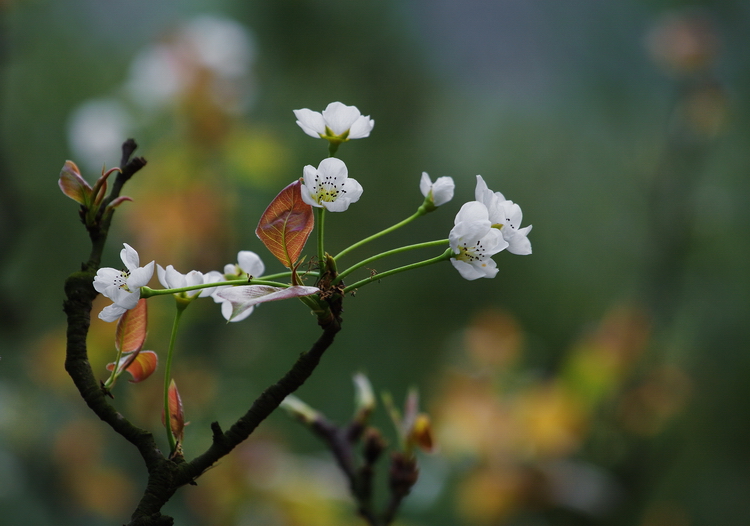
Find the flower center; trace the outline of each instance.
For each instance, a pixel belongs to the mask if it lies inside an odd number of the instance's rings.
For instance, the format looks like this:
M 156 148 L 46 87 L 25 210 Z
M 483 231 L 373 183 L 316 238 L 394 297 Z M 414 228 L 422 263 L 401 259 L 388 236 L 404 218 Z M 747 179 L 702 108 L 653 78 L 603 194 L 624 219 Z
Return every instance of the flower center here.
M 114 278 L 114 285 L 127 291 L 131 292 L 127 285 L 127 280 L 131 273 L 127 270 L 121 270 L 119 274 Z
M 460 252 L 455 258 L 469 263 L 485 261 L 488 257 L 486 250 L 480 239 L 475 244 L 470 246 L 468 243 L 458 246 Z
M 315 185 L 317 190 L 315 198 L 318 203 L 335 201 L 340 195 L 346 193 L 346 191 L 338 185 L 336 179 L 329 175 L 322 177 L 318 174 L 315 179 Z

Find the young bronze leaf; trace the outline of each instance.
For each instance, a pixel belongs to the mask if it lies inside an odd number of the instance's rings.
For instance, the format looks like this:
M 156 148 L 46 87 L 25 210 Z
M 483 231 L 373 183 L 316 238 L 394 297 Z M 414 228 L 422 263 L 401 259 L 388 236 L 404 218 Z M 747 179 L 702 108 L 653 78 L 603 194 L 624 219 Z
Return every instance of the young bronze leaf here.
M 284 265 L 291 269 L 299 257 L 314 226 L 314 216 L 312 207 L 304 202 L 301 195 L 301 181 L 297 180 L 282 190 L 269 205 L 262 215 L 255 233 L 273 255 Z
M 118 366 L 118 376 L 124 368 L 132 377 L 131 383 L 138 383 L 148 378 L 156 369 L 158 365 L 158 357 L 154 351 L 146 350 L 129 354 L 122 357 Z M 107 370 L 112 371 L 115 366 L 114 362 L 106 365 Z
M 174 379 L 172 379 L 168 390 L 168 400 L 170 416 L 170 423 L 173 435 L 178 442 L 182 442 L 185 424 L 183 408 L 181 398 L 177 389 Z
M 123 314 L 118 322 L 116 330 L 115 343 L 116 348 L 124 353 L 134 352 L 141 349 L 145 341 L 147 333 L 147 308 L 146 299 L 140 299 L 137 304 L 133 309 L 128 310 Z
M 89 207 L 92 200 L 92 187 L 83 179 L 77 166 L 73 161 L 66 161 L 64 166 L 60 173 L 58 184 L 63 193 L 80 204 Z

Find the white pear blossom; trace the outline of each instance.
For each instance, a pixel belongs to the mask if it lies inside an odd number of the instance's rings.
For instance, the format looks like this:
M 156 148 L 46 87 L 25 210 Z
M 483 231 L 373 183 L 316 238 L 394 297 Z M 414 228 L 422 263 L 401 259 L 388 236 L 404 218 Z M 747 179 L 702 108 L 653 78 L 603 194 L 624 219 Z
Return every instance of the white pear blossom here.
M 486 206 L 489 212 L 489 218 L 493 227 L 500 230 L 504 239 L 509 243 L 508 252 L 519 255 L 527 255 L 532 253 L 530 242 L 527 237 L 532 228 L 531 225 L 521 228 L 522 214 L 520 206 L 505 198 L 502 193 L 490 190 L 481 176 L 477 174 L 477 183 L 475 191 L 475 199 Z
M 159 281 L 165 288 L 172 289 L 200 285 L 204 284 L 204 276 L 202 272 L 195 270 L 183 274 L 176 270 L 172 265 L 168 265 L 165 270 L 161 265 L 157 265 L 157 273 Z M 202 289 L 195 290 L 177 293 L 174 295 L 184 298 L 189 299 L 201 294 Z
M 252 276 L 257 277 L 262 276 L 265 270 L 265 266 L 260 257 L 255 252 L 249 251 L 240 251 L 238 254 L 238 263 L 225 265 L 223 274 L 217 271 L 208 272 L 204 277 L 205 283 L 212 283 Z M 204 290 L 200 297 L 204 297 L 210 295 L 216 303 L 220 303 L 222 315 L 226 320 L 234 322 L 241 321 L 248 317 L 254 311 L 254 305 L 248 308 L 233 318 L 232 315 L 234 309 L 232 303 L 228 299 L 221 297 L 218 293 L 223 290 L 230 288 L 232 286 L 220 286 Z
M 340 102 L 331 102 L 322 113 L 313 111 L 306 108 L 293 111 L 297 119 L 296 123 L 300 126 L 305 133 L 313 137 L 337 140 L 341 142 L 349 140 L 368 137 L 374 126 L 374 121 L 368 116 L 363 116 L 355 106 L 347 106 Z
M 126 311 L 136 306 L 140 298 L 140 287 L 147 285 L 153 275 L 154 267 L 154 260 L 143 267 L 139 267 L 139 254 L 129 245 L 125 243 L 120 255 L 127 270 L 120 270 L 112 268 L 102 268 L 98 270 L 93 283 L 95 290 L 114 302 L 102 310 L 98 317 L 107 322 L 116 321 Z
M 420 183 L 420 190 L 424 197 L 431 200 L 433 206 L 436 207 L 446 203 L 452 199 L 454 194 L 455 184 L 452 178 L 446 176 L 437 178 L 434 184 L 427 173 L 423 171 Z
M 497 274 L 498 270 L 492 256 L 508 247 L 508 243 L 503 237 L 500 230 L 492 227 L 487 207 L 482 203 L 477 201 L 473 201 L 464 204 L 456 216 L 454 226 L 449 235 L 449 244 L 455 255 L 450 261 L 453 265 L 465 279 L 472 280 L 484 277 L 492 278 Z
M 303 170 L 303 179 L 302 198 L 305 203 L 318 208 L 322 207 L 332 212 L 341 212 L 346 210 L 351 203 L 358 201 L 363 192 L 362 186 L 355 180 L 348 177 L 348 171 L 344 162 L 334 157 L 330 157 L 321 161 L 317 169 L 311 165 L 305 166 Z

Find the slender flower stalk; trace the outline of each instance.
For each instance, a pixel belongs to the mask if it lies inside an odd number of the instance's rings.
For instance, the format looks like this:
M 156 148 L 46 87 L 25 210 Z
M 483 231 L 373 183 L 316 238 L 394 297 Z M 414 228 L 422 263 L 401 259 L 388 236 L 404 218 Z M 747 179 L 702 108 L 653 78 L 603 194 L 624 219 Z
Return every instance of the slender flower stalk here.
M 120 362 L 123 352 L 124 334 L 124 330 L 118 342 L 116 346 L 117 350 L 116 358 L 114 362 L 115 366 L 112 370 L 109 377 L 102 386 L 103 390 L 109 391 L 114 385 L 116 380 Z
M 373 282 L 398 273 L 423 267 L 436 263 L 448 260 L 454 255 L 452 249 L 448 248 L 445 252 L 440 255 L 430 259 L 407 265 L 379 273 L 357 282 L 344 288 L 344 293 L 347 293 Z
M 385 229 L 362 240 L 355 243 L 342 251 L 333 258 L 337 260 L 352 251 L 372 241 L 390 233 L 406 225 L 417 218 L 427 213 L 427 211 L 421 206 L 413 215 L 392 226 Z
M 169 409 L 169 387 L 171 379 L 171 366 L 176 337 L 181 317 L 188 303 L 176 299 L 176 305 L 177 309 L 173 324 L 165 367 L 164 392 L 164 415 L 167 437 L 170 449 L 170 454 L 174 454 L 177 448 L 176 440 L 172 431 L 170 410 Z
M 382 258 L 416 249 L 440 246 L 448 244 L 449 240 L 447 239 L 433 241 L 404 246 L 381 253 L 370 257 L 355 264 L 338 274 L 337 278 L 333 283 L 335 284 L 339 282 L 350 273 L 375 261 Z
M 223 286 L 263 285 L 267 285 L 277 287 L 289 287 L 290 285 L 270 280 L 262 279 L 253 279 L 251 280 L 243 279 L 241 280 L 233 280 L 220 282 L 206 283 L 178 288 L 166 289 L 152 289 L 145 286 L 141 288 L 141 297 L 146 298 L 163 295 L 176 294 L 203 289 L 212 288 Z M 281 273 L 277 276 L 282 278 L 284 274 L 289 275 L 291 273 Z
M 325 208 L 316 208 L 315 211 L 317 227 L 317 243 L 318 259 L 321 271 L 325 261 L 324 238 L 325 209 Z
M 356 243 L 345 249 L 334 257 L 335 260 L 360 247 L 367 243 L 392 232 L 404 226 L 419 217 L 435 210 L 439 207 L 452 199 L 455 185 L 451 177 L 440 177 L 433 183 L 426 172 L 423 172 L 420 182 L 420 190 L 425 199 L 416 212 L 411 216 L 394 225 L 368 237 Z

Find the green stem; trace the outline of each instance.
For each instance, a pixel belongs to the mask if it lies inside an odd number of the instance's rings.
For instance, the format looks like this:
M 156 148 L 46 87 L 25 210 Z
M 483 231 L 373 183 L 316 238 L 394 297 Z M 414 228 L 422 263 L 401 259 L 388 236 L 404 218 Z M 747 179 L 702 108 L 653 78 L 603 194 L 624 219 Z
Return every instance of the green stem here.
M 436 257 L 400 267 L 374 275 L 348 286 L 344 288 L 344 293 L 360 288 L 374 281 L 402 272 L 430 265 L 436 263 L 448 260 L 455 255 L 451 249 L 449 248 L 442 254 Z
M 444 245 L 448 243 L 448 239 L 444 239 L 405 246 L 378 254 L 357 263 L 338 274 L 337 278 L 333 282 L 334 285 L 341 281 L 346 276 L 352 272 L 377 260 L 388 256 L 397 254 L 411 250 L 422 248 L 434 247 Z
M 316 221 L 317 225 L 317 245 L 319 264 L 320 268 L 322 269 L 325 263 L 324 236 L 325 208 L 321 207 L 322 208 L 315 208 Z
M 419 217 L 427 213 L 426 209 L 421 205 L 418 210 L 411 216 L 394 225 L 368 237 L 350 246 L 339 253 L 333 258 L 336 260 L 357 248 L 358 248 L 369 242 L 394 231 L 404 226 Z
M 119 345 L 117 345 L 117 352 L 116 359 L 114 363 L 114 367 L 108 380 L 104 383 L 103 388 L 108 391 L 113 387 L 116 380 L 119 366 L 120 360 L 122 356 L 122 350 L 124 342 L 124 330 L 120 337 Z
M 171 414 L 169 408 L 169 387 L 171 379 L 171 365 L 178 327 L 181 316 L 188 304 L 176 298 L 176 305 L 177 311 L 174 319 L 165 368 L 164 393 L 164 411 L 167 436 L 170 449 L 170 455 L 176 451 L 177 444 L 171 428 Z
M 180 288 L 166 289 L 152 289 L 146 286 L 141 287 L 141 298 L 147 298 L 155 296 L 175 294 L 220 286 L 266 285 L 286 288 L 291 285 L 265 279 L 253 279 L 251 280 L 243 279 L 241 280 L 233 280 L 221 282 L 199 284 Z
M 288 271 L 279 273 L 260 277 L 264 280 L 273 280 L 286 277 L 291 277 L 291 271 Z M 301 273 L 301 277 L 311 276 L 314 277 L 318 277 L 319 273 L 316 271 L 304 271 Z M 252 280 L 255 281 L 257 280 Z

